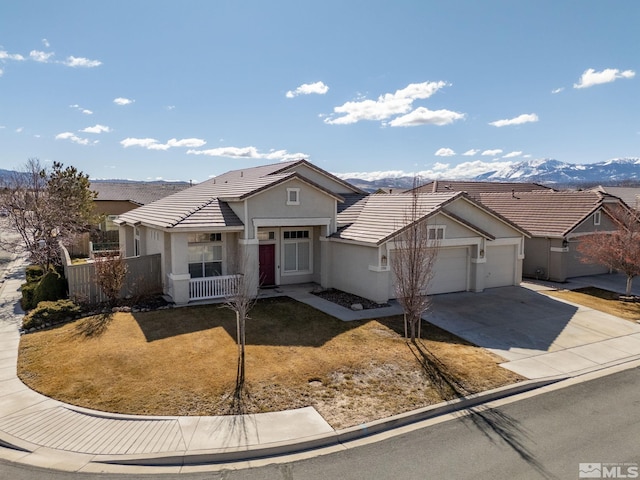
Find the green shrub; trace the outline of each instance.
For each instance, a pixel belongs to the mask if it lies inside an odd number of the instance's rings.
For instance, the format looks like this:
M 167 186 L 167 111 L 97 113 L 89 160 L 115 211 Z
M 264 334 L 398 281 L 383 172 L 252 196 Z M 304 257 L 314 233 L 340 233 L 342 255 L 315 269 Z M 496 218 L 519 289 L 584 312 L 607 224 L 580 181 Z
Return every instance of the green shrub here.
M 30 310 L 38 304 L 34 300 L 35 294 L 35 290 L 38 284 L 37 282 L 33 283 L 26 283 L 21 286 L 21 291 L 22 295 L 21 302 L 21 307 L 26 311 Z
M 66 297 L 67 286 L 66 279 L 58 273 L 54 271 L 50 271 L 41 278 L 35 289 L 34 296 L 34 301 L 35 305 L 43 301 L 53 301 L 63 299 Z
M 27 283 L 37 283 L 41 279 L 44 274 L 42 267 L 37 265 L 31 265 L 26 267 L 25 271 L 26 279 Z
M 27 330 L 33 327 L 40 327 L 47 323 L 57 323 L 76 316 L 81 312 L 80 307 L 70 300 L 59 300 L 57 301 L 45 301 L 41 302 L 24 317 L 23 324 L 23 328 Z

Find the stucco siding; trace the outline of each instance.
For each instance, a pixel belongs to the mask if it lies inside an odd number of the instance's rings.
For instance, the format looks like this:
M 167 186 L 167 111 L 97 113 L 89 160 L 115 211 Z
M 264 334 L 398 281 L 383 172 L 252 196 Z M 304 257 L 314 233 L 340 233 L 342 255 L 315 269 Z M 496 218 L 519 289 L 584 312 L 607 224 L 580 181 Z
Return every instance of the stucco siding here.
M 545 279 L 549 272 L 549 258 L 550 240 L 546 238 L 535 237 L 531 238 L 525 239 L 525 254 L 523 262 L 523 276 L 532 278 Z
M 331 271 L 330 276 L 331 282 L 328 286 L 379 302 L 385 302 L 389 299 L 390 270 L 380 271 L 372 271 L 369 266 L 377 265 L 377 248 L 339 242 L 331 242 Z
M 484 231 L 489 232 L 496 238 L 521 237 L 522 234 L 508 224 L 492 215 L 484 211 L 468 201 L 458 201 L 446 206 L 445 210 L 453 213 L 473 225 L 476 226 Z
M 305 165 L 297 165 L 293 170 L 314 183 L 334 193 L 343 194 L 353 193 L 353 190 L 338 182 L 312 169 Z
M 588 233 L 598 231 L 612 231 L 617 229 L 616 225 L 612 221 L 606 214 L 602 213 L 600 217 L 600 224 L 595 226 L 594 219 L 594 215 L 591 215 L 587 218 L 574 229 L 571 232 L 571 234 L 575 234 Z

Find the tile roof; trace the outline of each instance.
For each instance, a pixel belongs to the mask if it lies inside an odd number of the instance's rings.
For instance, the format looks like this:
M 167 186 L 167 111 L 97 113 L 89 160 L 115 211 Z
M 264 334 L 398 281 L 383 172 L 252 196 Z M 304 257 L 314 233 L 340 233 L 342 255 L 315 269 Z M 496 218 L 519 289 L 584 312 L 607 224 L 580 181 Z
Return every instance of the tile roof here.
M 594 191 L 533 191 L 533 192 L 505 193 L 480 193 L 480 202 L 524 229 L 534 236 L 551 237 L 562 237 L 566 235 L 589 215 L 602 206 L 605 195 Z
M 218 177 L 206 181 L 152 203 L 123 214 L 119 217 L 119 221 L 130 223 L 142 222 L 146 224 L 164 228 L 172 228 L 178 226 L 198 227 L 202 228 L 243 226 L 243 224 L 226 203 L 220 199 L 237 199 L 287 179 L 296 177 L 296 174 L 283 174 L 257 178 L 245 178 L 240 182 L 221 181 Z
M 640 209 L 640 187 L 613 187 L 605 186 L 607 187 L 600 186 L 597 190 L 604 192 L 617 197 L 621 199 L 630 207 L 636 209 Z
M 341 202 L 344 198 L 327 190 L 295 172 L 290 172 L 257 177 L 247 176 L 237 177 L 235 181 L 230 177 L 221 178 L 216 177 L 142 207 L 135 209 L 120 216 L 117 222 L 128 223 L 142 223 L 162 228 L 189 227 L 197 228 L 224 227 L 236 227 L 244 225 L 226 202 L 243 200 L 264 190 L 289 180 L 297 179 L 310 185 L 332 196 Z
M 343 239 L 380 245 L 394 236 L 410 224 L 407 215 L 411 208 L 414 195 L 402 194 L 390 194 L 386 195 L 370 195 L 341 212 L 337 223 L 346 223 L 347 218 L 355 219 L 352 223 L 338 231 L 333 237 Z M 463 195 L 459 192 L 420 194 L 418 209 L 423 218 L 430 216 L 442 209 L 446 204 Z M 348 211 L 356 208 L 358 212 Z
M 481 193 L 505 193 L 520 192 L 543 191 L 549 191 L 554 189 L 535 183 L 509 182 L 493 182 L 471 181 L 458 181 L 436 180 L 420 186 L 418 190 L 424 192 L 430 192 L 434 193 L 438 192 L 457 191 L 466 192 L 471 198 L 478 199 Z
M 259 166 L 242 169 L 233 170 L 222 174 L 216 177 L 220 181 L 236 181 L 245 178 L 254 178 L 283 173 L 291 172 L 295 171 L 295 167 L 303 165 L 330 178 L 336 182 L 342 184 L 356 193 L 364 193 L 363 191 L 351 184 L 325 170 L 320 168 L 306 160 L 299 160 Z
M 352 223 L 357 219 L 365 205 L 369 197 L 369 194 L 343 194 L 344 202 L 337 204 L 337 221 L 338 225 L 344 225 Z
M 92 182 L 90 186 L 91 190 L 97 193 L 96 201 L 127 201 L 139 205 L 145 205 L 190 187 L 190 184 L 185 182 L 166 183 L 114 182 Z

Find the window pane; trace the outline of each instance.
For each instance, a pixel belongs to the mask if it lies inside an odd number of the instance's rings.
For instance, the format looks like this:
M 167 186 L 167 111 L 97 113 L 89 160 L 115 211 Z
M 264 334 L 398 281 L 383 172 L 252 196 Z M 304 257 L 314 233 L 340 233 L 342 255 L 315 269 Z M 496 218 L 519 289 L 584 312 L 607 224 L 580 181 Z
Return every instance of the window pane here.
M 297 270 L 296 258 L 297 254 L 297 247 L 295 243 L 289 243 L 284 245 L 284 271 L 293 271 Z
M 189 246 L 188 249 L 188 262 L 190 263 L 201 262 L 202 260 L 202 252 L 201 247 L 197 246 Z
M 203 277 L 202 264 L 203 263 L 190 263 L 189 266 L 189 272 L 191 276 L 191 278 L 198 278 Z
M 222 261 L 222 246 L 220 245 L 215 245 L 211 248 L 213 248 L 213 261 L 218 261 L 216 262 Z
M 205 276 L 208 277 L 214 276 L 218 276 L 222 274 L 222 268 L 221 262 L 209 262 L 204 264 L 205 270 Z
M 299 242 L 298 245 L 298 271 L 305 271 L 309 270 L 310 262 L 309 254 L 310 252 L 310 246 L 309 242 Z

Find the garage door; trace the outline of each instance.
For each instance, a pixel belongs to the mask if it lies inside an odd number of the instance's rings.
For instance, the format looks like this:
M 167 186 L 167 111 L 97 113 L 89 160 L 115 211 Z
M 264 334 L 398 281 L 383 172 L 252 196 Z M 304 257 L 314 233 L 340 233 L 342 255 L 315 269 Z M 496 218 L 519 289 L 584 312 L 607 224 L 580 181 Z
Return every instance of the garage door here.
M 434 270 L 434 276 L 431 282 L 429 290 L 429 294 L 447 293 L 463 291 L 467 291 L 468 277 L 468 249 L 464 247 L 462 248 L 442 248 L 439 250 Z
M 513 285 L 516 267 L 515 248 L 514 244 L 513 245 L 499 246 L 488 247 L 486 253 L 485 276 L 485 288 L 489 288 Z

